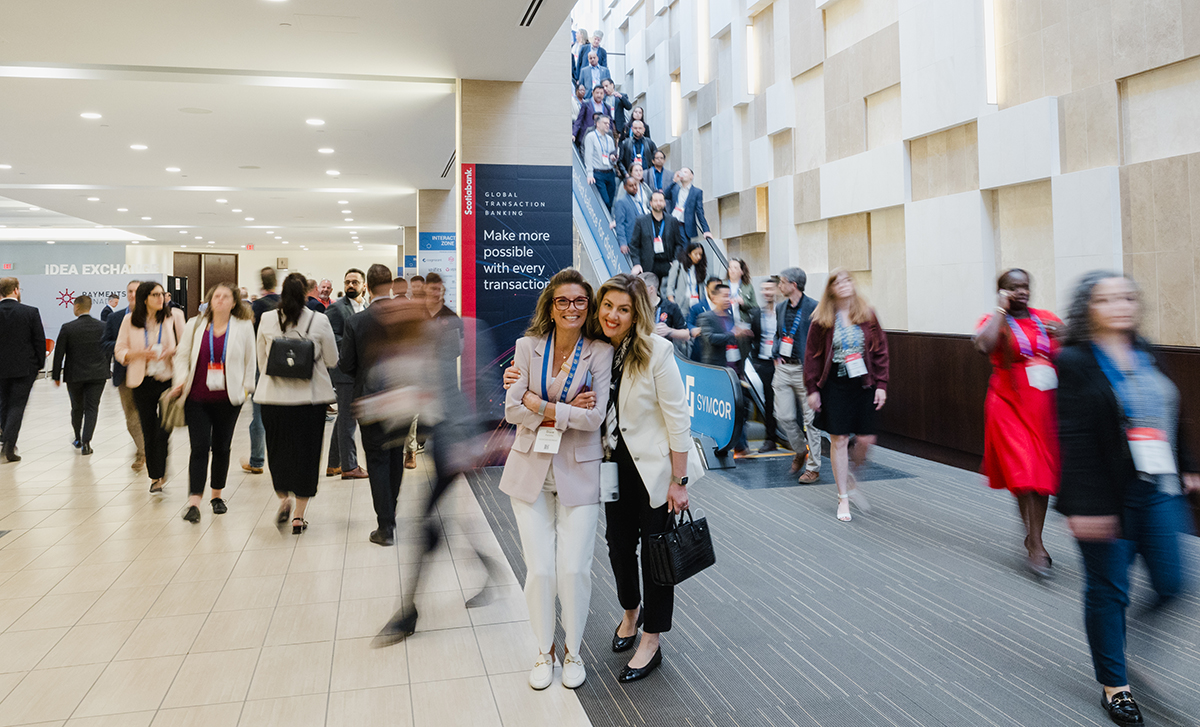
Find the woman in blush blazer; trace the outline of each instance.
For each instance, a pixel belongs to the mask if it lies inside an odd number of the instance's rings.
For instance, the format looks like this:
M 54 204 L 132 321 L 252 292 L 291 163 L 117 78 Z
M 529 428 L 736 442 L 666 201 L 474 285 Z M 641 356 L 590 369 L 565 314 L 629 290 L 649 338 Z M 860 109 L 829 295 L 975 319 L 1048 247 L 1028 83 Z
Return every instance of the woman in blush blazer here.
M 145 444 L 148 475 L 151 479 L 150 493 L 160 493 L 165 483 L 169 433 L 162 427 L 159 412 L 159 400 L 162 394 L 171 388 L 174 354 L 182 335 L 185 323 L 183 311 L 166 306 L 165 290 L 160 283 L 150 281 L 139 284 L 131 312 L 122 321 L 113 355 L 119 363 L 127 367 L 125 385 L 131 389 L 139 416 Z
M 518 427 L 499 488 L 511 497 L 527 569 L 525 594 L 539 654 L 528 680 L 533 689 L 544 689 L 553 682 L 555 614 L 555 596 L 561 601 L 565 644 L 562 678 L 564 687 L 578 688 L 587 678 L 579 650 L 589 609 L 591 588 L 590 575 L 600 503 L 600 465 L 604 455 L 600 435 L 608 395 L 612 348 L 598 340 L 590 287 L 579 272 L 568 268 L 556 274 L 542 292 L 526 335 L 517 341 L 514 366 L 526 374 L 519 376 L 506 395 L 506 420 Z
M 238 290 L 229 283 L 219 283 L 208 292 L 203 305 L 204 312 L 188 321 L 174 358 L 174 396 L 183 398 L 191 448 L 189 467 L 189 500 L 184 519 L 197 524 L 200 519 L 199 507 L 203 495 L 211 450 L 211 506 L 214 514 L 227 513 L 227 506 L 222 496 L 229 466 L 231 442 L 242 404 L 255 386 L 256 354 L 253 315 L 248 305 L 242 303 Z

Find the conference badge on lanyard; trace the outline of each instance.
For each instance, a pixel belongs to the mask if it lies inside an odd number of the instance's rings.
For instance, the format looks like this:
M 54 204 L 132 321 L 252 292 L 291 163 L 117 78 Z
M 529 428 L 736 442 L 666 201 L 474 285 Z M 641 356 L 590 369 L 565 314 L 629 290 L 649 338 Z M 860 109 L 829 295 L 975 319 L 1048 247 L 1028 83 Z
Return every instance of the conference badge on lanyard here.
M 736 345 L 726 345 L 726 359 L 728 363 L 738 363 L 741 359 L 741 355 L 739 347 Z
M 867 374 L 867 370 L 864 359 L 862 354 L 855 353 L 853 354 L 847 354 L 845 360 L 845 364 L 848 377 L 855 378 L 863 376 Z
M 1137 471 L 1148 475 L 1171 474 L 1176 473 L 1176 462 L 1166 433 L 1159 429 L 1147 427 L 1137 427 L 1126 430 L 1131 454 Z
M 562 436 L 562 431 L 553 426 L 544 424 L 537 429 L 533 450 L 538 453 L 556 454 L 560 448 Z M 542 392 L 543 400 L 549 401 L 548 385 L 552 378 L 549 374 L 550 363 L 553 357 L 553 333 L 548 338 L 543 359 Z M 580 360 L 583 344 L 582 335 L 576 346 L 571 367 L 560 394 L 558 403 L 565 403 Z
M 228 349 L 228 344 L 227 335 L 223 347 L 221 361 L 217 361 L 213 358 L 214 346 L 214 338 L 211 324 L 208 331 L 209 341 L 210 360 L 207 367 L 206 386 L 210 391 L 222 391 L 226 389 L 225 366 L 224 367 Z M 225 333 L 228 334 L 228 326 Z
M 666 221 L 665 217 L 660 223 L 653 241 L 654 245 L 654 252 L 657 254 L 661 254 L 665 252 L 665 250 L 662 236 L 665 228 Z
M 1040 391 L 1051 391 L 1056 389 L 1058 384 L 1056 371 L 1046 358 L 1050 352 L 1050 341 L 1044 325 L 1032 311 L 1029 316 L 1038 328 L 1037 342 L 1031 343 L 1021 327 L 1017 324 L 1012 316 L 1006 316 L 1007 322 L 1017 342 L 1021 355 L 1027 363 L 1025 371 L 1028 382 L 1031 387 Z

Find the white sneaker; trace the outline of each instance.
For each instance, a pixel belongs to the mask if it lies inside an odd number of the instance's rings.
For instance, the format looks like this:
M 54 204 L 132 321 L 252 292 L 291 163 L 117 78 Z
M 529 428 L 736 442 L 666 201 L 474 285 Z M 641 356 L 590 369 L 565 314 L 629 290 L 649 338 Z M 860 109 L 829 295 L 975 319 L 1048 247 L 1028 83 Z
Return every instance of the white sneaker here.
M 574 689 L 580 686 L 585 682 L 587 674 L 583 662 L 579 657 L 572 653 L 567 653 L 563 662 L 562 683 L 564 687 Z
M 542 690 L 548 687 L 553 681 L 553 669 L 555 661 L 554 657 L 550 654 L 540 653 L 529 675 L 529 683 L 532 688 L 536 690 Z

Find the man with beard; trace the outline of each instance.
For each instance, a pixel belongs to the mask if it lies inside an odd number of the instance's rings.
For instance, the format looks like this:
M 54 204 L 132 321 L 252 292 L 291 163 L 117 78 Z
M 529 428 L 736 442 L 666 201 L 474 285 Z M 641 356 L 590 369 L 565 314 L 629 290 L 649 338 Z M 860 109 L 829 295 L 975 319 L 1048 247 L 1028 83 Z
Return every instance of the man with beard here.
M 337 395 L 337 416 L 331 437 L 326 476 L 341 476 L 342 480 L 367 478 L 369 474 L 359 466 L 354 435 L 356 422 L 351 412 L 354 386 L 354 378 L 336 367 L 328 369 Z M 365 285 L 366 276 L 360 269 L 352 268 L 345 273 L 343 283 L 344 295 L 326 309 L 340 351 L 346 324 L 352 316 L 364 309 Z

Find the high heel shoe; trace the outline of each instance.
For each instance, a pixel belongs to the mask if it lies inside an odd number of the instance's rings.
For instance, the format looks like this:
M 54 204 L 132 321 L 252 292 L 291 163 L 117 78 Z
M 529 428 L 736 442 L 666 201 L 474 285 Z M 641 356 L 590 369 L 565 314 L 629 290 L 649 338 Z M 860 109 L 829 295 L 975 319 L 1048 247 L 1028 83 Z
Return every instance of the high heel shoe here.
M 871 508 L 869 502 L 858 488 L 856 487 L 847 490 L 847 494 L 853 504 L 864 513 L 869 513 Z
M 639 613 L 635 625 L 635 631 L 633 635 L 626 637 L 621 637 L 619 634 L 620 624 L 615 628 L 612 643 L 612 651 L 618 653 L 626 651 L 634 646 L 637 639 L 637 631 L 643 624 L 643 618 L 644 610 L 639 608 Z
M 654 655 L 645 666 L 636 668 L 626 665 L 620 673 L 617 678 L 620 683 L 628 683 L 640 680 L 646 677 L 661 665 L 662 661 L 661 645 L 656 651 Z
M 415 632 L 418 614 L 415 608 L 401 608 L 389 621 L 380 632 L 376 635 L 371 644 L 372 648 L 379 648 L 391 645 L 402 641 Z
M 844 522 L 851 522 L 852 517 L 849 511 L 849 494 L 844 495 L 840 494 L 838 495 L 839 503 L 837 517 L 838 520 Z M 844 514 L 841 510 L 843 503 L 846 507 Z
M 307 521 L 298 517 L 292 519 L 292 535 L 298 535 L 307 529 L 308 525 Z M 300 525 L 295 524 L 299 521 Z

